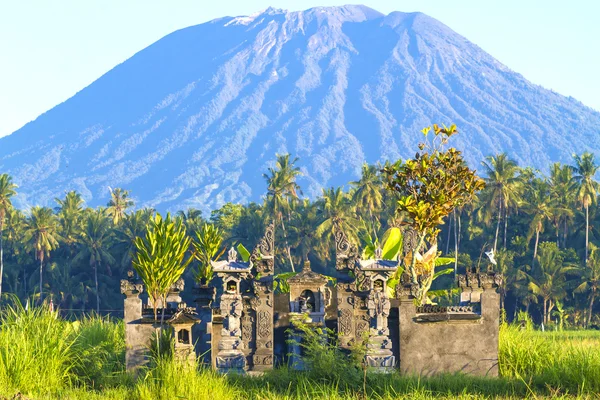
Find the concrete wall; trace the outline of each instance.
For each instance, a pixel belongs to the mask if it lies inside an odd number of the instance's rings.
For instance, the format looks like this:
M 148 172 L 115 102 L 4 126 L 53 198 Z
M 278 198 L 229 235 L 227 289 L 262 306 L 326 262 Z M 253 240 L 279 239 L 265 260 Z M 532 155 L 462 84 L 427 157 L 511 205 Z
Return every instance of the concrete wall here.
M 413 375 L 430 375 L 440 373 L 449 373 L 460 372 L 474 375 L 487 376 L 498 376 L 499 305 L 499 294 L 491 287 L 481 293 L 481 314 L 479 318 L 471 313 L 467 315 L 448 313 L 441 313 L 437 315 L 428 314 L 417 314 L 413 300 L 407 297 L 401 299 L 399 309 L 399 341 L 400 369 L 402 373 Z M 425 320 L 432 320 L 441 319 L 435 322 Z

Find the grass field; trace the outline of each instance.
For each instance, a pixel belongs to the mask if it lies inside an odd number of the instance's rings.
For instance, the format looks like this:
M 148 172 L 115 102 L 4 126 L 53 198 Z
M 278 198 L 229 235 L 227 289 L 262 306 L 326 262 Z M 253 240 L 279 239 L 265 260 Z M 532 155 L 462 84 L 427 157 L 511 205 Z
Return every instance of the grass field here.
M 600 331 L 574 331 L 554 332 L 524 331 L 512 326 L 502 326 L 500 338 L 500 370 L 503 378 L 479 378 L 451 375 L 422 379 L 391 374 L 368 374 L 364 386 L 362 370 L 323 356 L 311 371 L 302 373 L 279 369 L 258 378 L 220 376 L 209 370 L 188 367 L 166 360 L 159 360 L 153 368 L 144 372 L 136 382 L 124 372 L 124 330 L 122 324 L 95 317 L 68 323 L 45 309 L 34 308 L 26 311 L 19 307 L 6 309 L 2 314 L 0 329 L 0 399 L 11 399 L 18 393 L 29 399 L 212 399 L 346 399 L 515 398 L 600 398 Z

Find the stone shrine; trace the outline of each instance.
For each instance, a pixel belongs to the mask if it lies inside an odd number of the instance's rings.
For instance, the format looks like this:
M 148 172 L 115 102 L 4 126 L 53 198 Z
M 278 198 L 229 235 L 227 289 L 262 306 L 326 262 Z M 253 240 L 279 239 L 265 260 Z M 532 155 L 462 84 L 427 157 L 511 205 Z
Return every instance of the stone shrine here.
M 493 272 L 470 271 L 456 278 L 461 292 L 461 304 L 445 308 L 433 305 L 415 306 L 416 289 L 404 273 L 394 289 L 388 288 L 388 283 L 406 256 L 416 248 L 416 235 L 411 231 L 404 231 L 404 248 L 398 260 L 382 260 L 381 249 L 376 249 L 374 259 L 360 260 L 358 249 L 341 230 L 334 231 L 337 276 L 330 278 L 312 271 L 309 262 L 305 262 L 302 271 L 287 280 L 289 293 L 274 293 L 274 226 L 272 222 L 247 261 L 240 261 L 235 249 L 230 249 L 225 260 L 212 262 L 213 278 L 207 285 L 195 287 L 197 309 L 193 310 L 182 304 L 180 294 L 184 289 L 182 280 L 173 286 L 166 301 L 165 322 L 173 331 L 176 355 L 179 359 L 209 364 L 221 373 L 258 373 L 286 363 L 292 368 L 303 369 L 301 343 L 302 337 L 291 322 L 297 318 L 307 324 L 333 328 L 337 333 L 340 347 L 348 352 L 358 344 L 366 344 L 365 364 L 375 371 L 388 372 L 398 369 L 403 373 L 413 375 L 460 372 L 477 375 L 498 376 L 499 296 L 496 289 L 502 280 L 502 276 Z M 120 284 L 124 296 L 127 353 L 126 362 L 128 370 L 135 371 L 147 362 L 149 341 L 158 326 L 139 296 L 145 288 L 131 276 Z

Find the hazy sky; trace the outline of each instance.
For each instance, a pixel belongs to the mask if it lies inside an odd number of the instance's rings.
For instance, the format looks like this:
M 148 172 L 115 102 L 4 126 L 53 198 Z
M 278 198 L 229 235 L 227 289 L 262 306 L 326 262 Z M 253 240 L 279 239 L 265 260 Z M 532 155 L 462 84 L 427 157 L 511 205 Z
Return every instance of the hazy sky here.
M 270 6 L 292 10 L 301 10 L 316 6 L 343 5 L 344 1 L 319 0 L 113 0 L 0 0 L 0 136 L 11 133 L 39 115 L 69 98 L 113 67 L 172 31 L 224 16 L 247 15 Z M 438 19 L 482 48 L 503 63 L 535 83 L 573 97 L 600 111 L 600 25 L 597 20 L 600 10 L 600 0 L 505 0 L 501 1 L 463 0 L 364 0 L 363 4 L 385 13 L 393 11 L 420 11 Z

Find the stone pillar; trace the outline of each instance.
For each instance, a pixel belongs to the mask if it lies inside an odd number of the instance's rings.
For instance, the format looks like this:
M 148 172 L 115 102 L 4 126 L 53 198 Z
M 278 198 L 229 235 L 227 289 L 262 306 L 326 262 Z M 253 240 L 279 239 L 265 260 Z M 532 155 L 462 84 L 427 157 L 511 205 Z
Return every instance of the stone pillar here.
M 414 303 L 414 298 L 410 293 L 410 287 L 403 287 L 400 282 L 397 287 L 397 297 L 399 300 L 399 353 L 399 368 L 402 373 L 407 373 L 410 369 L 410 365 L 407 365 L 406 361 L 403 357 L 403 353 L 407 353 L 410 340 L 414 333 L 414 319 L 416 315 L 416 307 Z M 423 338 L 423 340 L 428 340 L 428 338 Z
M 213 314 L 211 306 L 214 299 L 214 288 L 206 286 L 194 287 L 196 310 L 200 322 L 192 327 L 193 336 L 198 339 L 194 344 L 197 357 L 200 357 L 199 361 L 207 365 L 211 365 L 212 353 L 212 344 Z
M 243 307 L 241 294 L 235 293 L 225 293 L 221 296 L 220 305 L 221 314 L 223 317 L 223 327 L 221 331 L 221 338 L 218 345 L 218 353 L 216 359 L 216 366 L 219 372 L 226 373 L 232 372 L 239 373 L 243 373 L 247 369 L 245 356 L 242 350 L 244 347 L 242 339 L 241 319 Z
M 480 278 L 483 288 L 481 295 L 481 314 L 483 321 L 483 335 L 487 337 L 486 344 L 486 350 L 489 366 L 486 374 L 489 376 L 499 376 L 498 364 L 499 344 L 500 299 L 500 295 L 497 291 L 497 287 L 503 278 L 501 275 L 495 275 L 481 274 Z
M 135 373 L 148 362 L 148 343 L 154 330 L 153 325 L 141 324 L 142 314 L 142 300 L 138 297 L 143 291 L 143 285 L 140 283 L 136 283 L 130 276 L 130 280 L 121 280 L 121 293 L 125 295 L 124 306 L 125 339 L 126 345 L 126 367 L 127 371 Z
M 350 350 L 354 344 L 356 339 L 355 334 L 354 307 L 354 292 L 352 283 L 338 281 L 336 285 L 337 299 L 337 331 L 340 345 L 343 349 Z
M 272 369 L 274 364 L 273 355 L 273 331 L 274 327 L 273 320 L 273 293 L 272 289 L 273 285 L 272 276 L 268 276 L 255 283 L 255 293 L 259 300 L 255 309 L 256 313 L 256 349 L 252 357 L 253 365 L 253 369 L 257 371 L 262 371 Z
M 274 222 L 266 227 L 265 234 L 253 251 L 250 260 L 255 275 L 260 273 L 261 279 L 256 279 L 253 283 L 254 295 L 253 307 L 256 316 L 255 321 L 255 327 L 256 339 L 255 344 L 256 348 L 252 356 L 253 370 L 260 371 L 272 369 L 274 365 L 274 341 L 273 337 L 274 323 L 274 301 L 273 284 L 274 262 Z

